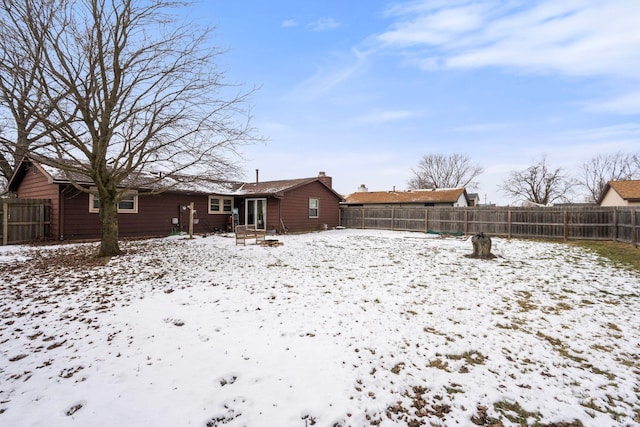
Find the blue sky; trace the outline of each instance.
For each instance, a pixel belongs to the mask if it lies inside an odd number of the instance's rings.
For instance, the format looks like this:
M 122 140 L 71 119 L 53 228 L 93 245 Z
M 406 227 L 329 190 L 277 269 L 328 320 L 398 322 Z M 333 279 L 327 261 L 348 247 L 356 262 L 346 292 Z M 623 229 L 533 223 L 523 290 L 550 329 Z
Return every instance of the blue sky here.
M 636 0 L 491 1 L 449 0 L 393 2 L 374 0 L 365 2 L 341 0 L 251 1 L 203 0 L 193 6 L 193 15 L 203 17 L 217 27 L 214 43 L 230 50 L 219 59 L 229 81 L 261 87 L 252 100 L 253 124 L 268 141 L 245 149 L 247 180 L 252 180 L 259 168 L 261 180 L 309 177 L 323 171 L 332 176 L 335 190 L 347 195 L 364 183 L 371 191 L 403 189 L 422 155 L 464 153 L 485 167 L 477 191 L 483 201 L 505 204 L 512 201 L 497 188 L 511 171 L 525 169 L 546 154 L 549 165 L 577 173 L 581 163 L 603 153 L 640 152 L 640 3 Z

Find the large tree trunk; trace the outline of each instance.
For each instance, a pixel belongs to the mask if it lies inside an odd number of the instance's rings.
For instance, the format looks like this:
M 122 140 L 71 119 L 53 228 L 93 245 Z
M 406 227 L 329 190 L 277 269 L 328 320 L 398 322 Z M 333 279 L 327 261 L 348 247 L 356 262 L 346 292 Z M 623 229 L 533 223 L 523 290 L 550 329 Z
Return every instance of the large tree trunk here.
M 99 254 L 100 257 L 107 257 L 120 255 L 121 253 L 118 242 L 118 227 L 117 204 L 114 195 L 100 195 L 100 208 L 101 242 Z

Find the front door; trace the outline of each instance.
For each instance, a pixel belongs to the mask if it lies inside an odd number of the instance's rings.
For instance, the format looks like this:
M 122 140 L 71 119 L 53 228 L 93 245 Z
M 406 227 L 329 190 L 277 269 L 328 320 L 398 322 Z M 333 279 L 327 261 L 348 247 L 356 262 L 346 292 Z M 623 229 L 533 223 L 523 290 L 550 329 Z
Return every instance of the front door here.
M 266 229 L 266 215 L 267 199 L 262 198 L 260 199 L 246 199 L 245 222 L 246 225 L 253 225 L 257 229 Z

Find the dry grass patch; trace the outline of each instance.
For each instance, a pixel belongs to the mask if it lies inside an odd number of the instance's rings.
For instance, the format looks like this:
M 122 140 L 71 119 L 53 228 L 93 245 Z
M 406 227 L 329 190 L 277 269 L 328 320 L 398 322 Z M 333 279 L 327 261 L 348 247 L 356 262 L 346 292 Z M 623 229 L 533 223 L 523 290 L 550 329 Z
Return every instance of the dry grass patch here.
M 480 352 L 474 350 L 472 351 L 468 351 L 463 353 L 459 355 L 446 355 L 446 358 L 452 360 L 464 360 L 467 364 L 474 365 L 481 365 L 485 363 L 487 357 L 481 354 Z
M 578 242 L 572 242 L 573 245 L 587 249 L 612 262 L 626 269 L 640 273 L 640 248 L 635 248 L 631 245 L 619 242 L 599 241 L 580 241 Z
M 573 350 L 561 340 L 544 334 L 541 332 L 537 332 L 536 336 L 546 341 L 563 357 L 572 360 L 581 364 L 587 361 L 583 358 L 571 353 L 578 353 L 574 350 Z
M 615 400 L 611 395 L 607 395 L 608 404 L 601 406 L 599 405 L 592 399 L 581 403 L 582 406 L 591 410 L 591 413 L 587 411 L 594 419 L 596 415 L 595 412 L 606 413 L 610 415 L 612 419 L 616 421 L 620 421 L 625 415 L 617 412 L 613 408 L 617 406 Z
M 446 372 L 450 372 L 449 367 L 449 363 L 439 358 L 437 358 L 430 361 L 429 362 L 428 367 L 435 368 L 442 370 Z
M 537 422 L 542 416 L 542 414 L 538 412 L 530 412 L 521 407 L 519 403 L 517 402 L 500 401 L 493 404 L 494 409 L 512 422 L 522 426 L 530 426 L 529 419 L 534 418 Z
M 532 293 L 528 291 L 519 291 L 515 293 L 516 295 L 516 302 L 522 311 L 525 312 L 531 311 L 537 309 L 537 305 L 532 301 Z
M 569 311 L 574 309 L 573 305 L 568 304 L 563 302 L 559 302 L 553 307 L 545 307 L 542 309 L 543 313 L 548 314 L 559 314 L 564 311 Z

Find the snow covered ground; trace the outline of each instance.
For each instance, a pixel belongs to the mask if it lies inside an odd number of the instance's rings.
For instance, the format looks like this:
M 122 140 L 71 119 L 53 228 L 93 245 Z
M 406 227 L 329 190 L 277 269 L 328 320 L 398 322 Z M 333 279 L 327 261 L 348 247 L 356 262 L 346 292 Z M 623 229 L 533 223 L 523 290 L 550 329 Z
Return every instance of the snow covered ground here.
M 494 261 L 464 258 L 472 249 L 470 241 L 399 232 L 348 230 L 335 230 L 318 233 L 278 236 L 282 247 L 236 246 L 233 238 L 219 236 L 161 239 L 123 243 L 127 255 L 113 258 L 105 266 L 89 257 L 96 251 L 95 243 L 40 247 L 0 247 L 0 426 L 387 426 L 552 425 L 618 426 L 640 425 L 640 275 L 617 268 L 592 253 L 565 244 L 493 239 Z

